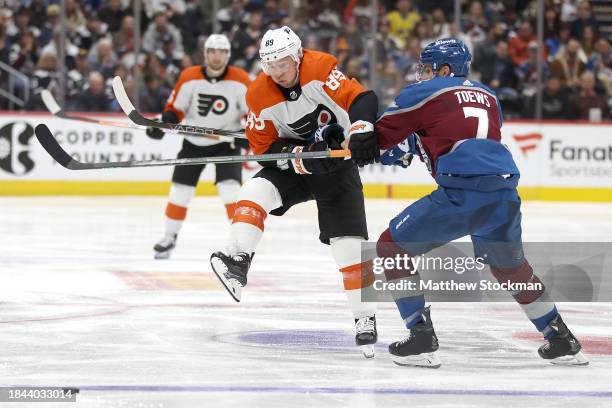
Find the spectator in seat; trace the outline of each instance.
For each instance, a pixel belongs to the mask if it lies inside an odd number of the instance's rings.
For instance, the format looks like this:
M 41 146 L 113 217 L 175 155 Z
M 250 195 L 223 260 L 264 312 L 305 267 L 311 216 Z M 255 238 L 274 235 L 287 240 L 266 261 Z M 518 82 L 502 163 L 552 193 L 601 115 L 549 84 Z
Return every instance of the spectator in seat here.
M 391 35 L 399 42 L 401 46 L 404 46 L 414 30 L 417 24 L 421 21 L 422 17 L 418 11 L 413 9 L 411 0 L 398 0 L 397 5 L 397 9 L 388 13 L 387 18 L 391 25 Z
M 161 48 L 157 50 L 155 54 L 158 58 L 160 62 L 165 68 L 166 72 L 166 76 L 177 77 L 180 73 L 180 69 L 181 59 L 183 55 L 177 52 L 172 36 L 166 35 L 163 39 L 163 44 Z M 156 111 L 150 111 L 153 112 L 158 112 Z M 162 109 L 160 112 L 164 110 Z
M 495 90 L 499 93 L 501 89 L 508 88 L 516 88 L 517 80 L 512 62 L 509 57 L 508 46 L 505 41 L 499 41 L 495 48 L 495 53 L 492 58 L 481 62 L 483 63 L 479 68 L 481 75 L 481 82 Z
M 31 75 L 35 68 L 39 57 L 39 53 L 34 33 L 30 31 L 27 31 L 20 36 L 18 42 L 13 44 L 10 53 L 9 60 L 12 67 L 27 75 Z
M 166 102 L 171 93 L 171 89 L 163 85 L 159 77 L 150 75 L 146 75 L 144 79 L 145 87 L 139 93 L 140 109 L 145 112 L 159 112 L 163 111 Z
M 221 27 L 221 32 L 229 32 L 236 29 L 241 27 L 245 18 L 246 14 L 244 7 L 244 0 L 232 0 L 231 4 L 228 7 L 222 8 L 217 12 L 216 18 Z
M 315 31 L 320 40 L 323 49 L 329 51 L 333 42 L 336 38 L 338 32 L 341 27 L 341 8 L 338 7 L 338 3 L 332 0 L 316 0 L 314 1 L 309 1 L 307 12 L 308 17 L 307 22 L 307 26 L 310 30 Z M 305 34 L 294 29 L 300 38 Z
M 583 32 L 581 44 L 581 47 L 584 52 L 587 59 L 587 67 L 586 69 L 590 70 L 594 70 L 593 63 L 593 55 L 595 51 L 596 34 L 592 26 L 585 26 Z
M 529 43 L 537 40 L 534 34 L 532 24 L 526 20 L 520 24 L 517 36 L 511 38 L 509 42 L 509 54 L 511 59 L 516 66 L 519 66 L 527 61 L 529 56 L 528 49 Z
M 40 32 L 39 29 L 31 24 L 31 18 L 29 9 L 25 7 L 20 7 L 16 12 L 14 16 L 14 31 L 8 33 L 11 44 L 14 44 L 20 41 L 21 36 L 27 33 L 32 33 L 36 39 Z
M 43 89 L 54 89 L 57 85 L 57 59 L 55 54 L 50 52 L 43 52 L 40 57 L 33 75 L 30 82 L 31 88 L 31 96 L 24 107 L 26 110 L 41 111 L 47 110 L 42 101 L 40 94 Z
M 549 40 L 558 38 L 561 27 L 561 21 L 559 15 L 557 11 L 554 7 L 549 7 L 545 9 L 544 20 L 544 38 L 545 42 L 549 41 Z
M 577 11 L 577 17 L 571 25 L 571 35 L 581 40 L 583 35 L 584 29 L 587 26 L 591 26 L 596 33 L 598 29 L 598 25 L 597 21 L 593 15 L 591 9 L 590 1 L 584 0 L 578 4 Z
M 30 18 L 31 16 L 30 22 L 33 26 L 37 27 L 41 27 L 45 22 L 47 15 L 47 7 L 45 3 L 48 3 L 48 1 L 42 0 L 31 0 L 28 9 L 30 13 Z
M 104 1 L 105 5 L 98 11 L 99 18 L 108 25 L 108 31 L 112 33 L 118 31 L 121 26 L 123 20 L 127 13 L 122 6 L 121 0 L 109 0 L 105 2 Z
M 607 119 L 609 114 L 605 99 L 596 93 L 595 88 L 596 83 L 594 74 L 590 71 L 584 71 L 580 76 L 580 88 L 578 93 L 569 97 L 569 117 L 573 119 L 591 120 L 592 110 L 599 110 L 600 117 L 603 119 Z
M 260 11 L 253 11 L 249 13 L 248 25 L 243 29 L 240 29 L 234 33 L 231 39 L 232 50 L 230 63 L 238 65 L 249 71 L 255 59 L 258 58 L 258 47 L 259 41 L 263 34 L 262 27 L 262 16 Z
M 165 11 L 158 11 L 154 16 L 153 20 L 148 27 L 143 38 L 143 49 L 150 53 L 154 53 L 155 51 L 163 46 L 163 39 L 166 34 L 173 36 L 176 51 L 182 54 L 184 53 L 182 42 L 182 36 L 178 29 L 174 25 L 169 22 Z
M 38 38 L 38 45 L 42 47 L 46 46 L 53 38 L 54 27 L 56 27 L 59 23 L 60 7 L 56 4 L 52 4 L 47 7 L 46 12 L 46 19 L 44 23 L 40 25 L 40 34 Z
M 338 42 L 344 41 L 350 53 L 351 57 L 360 57 L 364 52 L 365 48 L 363 38 L 355 19 L 356 18 L 350 18 L 345 24 L 338 37 Z
M 608 39 L 604 37 L 597 39 L 595 46 L 595 51 L 593 54 L 593 65 L 595 73 L 597 79 L 606 90 L 606 92 L 609 96 L 612 95 L 612 48 Z
M 95 43 L 106 36 L 107 36 L 108 28 L 107 24 L 103 22 L 96 12 L 92 12 L 84 24 L 78 27 L 76 32 L 75 45 L 80 49 L 85 49 L 90 50 Z
M 79 26 L 86 24 L 86 19 L 77 0 L 64 0 L 65 2 L 66 13 L 65 15 L 66 27 L 70 33 L 75 33 Z
M 528 97 L 534 94 L 537 90 L 538 81 L 537 70 L 537 54 L 540 48 L 537 42 L 533 40 L 528 47 L 528 59 L 521 65 L 515 68 L 515 71 L 519 80 L 519 88 L 522 95 Z M 544 78 L 548 77 L 550 68 L 544 59 L 543 61 L 542 72 L 542 77 Z
M 83 49 L 79 51 L 79 52 L 75 60 L 75 68 L 69 71 L 67 77 L 67 91 L 66 93 L 68 97 L 73 98 L 86 88 L 86 86 L 90 71 L 90 67 L 89 63 L 87 50 Z
M 89 60 L 92 70 L 97 71 L 106 78 L 111 77 L 117 63 L 117 56 L 113 47 L 112 40 L 109 38 L 103 38 L 96 43 L 91 49 L 89 55 Z
M 546 85 L 542 93 L 542 119 L 567 119 L 568 115 L 568 94 L 566 89 L 558 78 L 554 76 L 550 76 L 546 81 Z M 527 98 L 523 112 L 523 116 L 527 118 L 535 118 L 536 94 L 528 98 Z
M 447 20 L 446 16 L 442 8 L 438 6 L 439 7 L 434 8 L 431 15 L 431 20 L 432 26 L 431 28 L 432 34 L 435 39 L 448 38 L 450 35 L 450 25 Z
M 468 13 L 462 22 L 462 31 L 468 35 L 475 46 L 486 39 L 488 30 L 489 32 L 490 23 L 485 15 L 484 9 L 482 3 L 477 0 L 470 2 Z
M 287 13 L 283 11 L 279 8 L 278 0 L 266 0 L 264 9 L 262 15 L 264 28 L 268 29 L 277 27 L 281 27 L 282 21 L 286 16 L 287 18 Z
M 88 80 L 88 85 L 87 89 L 78 94 L 73 106 L 73 110 L 83 112 L 107 112 L 111 110 L 111 101 L 105 91 L 105 84 L 103 76 L 98 72 L 94 71 L 90 73 Z
M 578 86 L 580 81 L 580 76 L 586 67 L 587 59 L 583 52 L 577 39 L 571 38 L 562 51 L 558 53 L 551 63 L 550 67 L 552 75 L 558 77 L 564 85 L 570 88 L 574 88 Z
M 545 43 L 548 50 L 548 56 L 551 61 L 563 50 L 565 46 L 568 42 L 571 36 L 571 32 L 568 24 L 562 23 L 556 36 L 554 37 L 550 37 L 545 39 Z

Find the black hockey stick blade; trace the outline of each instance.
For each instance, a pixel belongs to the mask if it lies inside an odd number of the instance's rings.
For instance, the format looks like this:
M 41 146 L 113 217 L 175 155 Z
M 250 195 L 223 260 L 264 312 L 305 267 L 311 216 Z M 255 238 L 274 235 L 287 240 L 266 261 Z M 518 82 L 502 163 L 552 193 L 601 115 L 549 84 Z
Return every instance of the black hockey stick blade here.
M 74 170 L 83 169 L 80 162 L 75 160 L 64 150 L 61 147 L 52 134 L 48 127 L 43 124 L 38 124 L 35 129 L 35 135 L 39 142 L 51 157 L 57 162 L 67 169 Z
M 187 125 L 159 122 L 145 117 L 140 113 L 136 109 L 130 100 L 119 76 L 115 76 L 112 82 L 113 89 L 116 98 L 124 113 L 137 125 L 167 129 L 174 131 L 180 131 L 205 135 L 214 135 L 227 136 L 239 138 L 246 138 L 243 130 L 235 130 L 235 131 L 202 127 L 198 126 Z
M 50 91 L 45 89 L 41 91 L 41 97 L 49 112 L 55 116 L 63 119 L 100 125 L 139 130 L 144 131 L 145 129 L 134 123 L 126 123 L 99 119 L 69 114 L 62 110 Z M 227 136 L 222 136 L 214 134 L 203 134 L 199 132 L 173 131 L 175 132 L 169 132 L 183 136 L 187 136 L 203 138 L 225 142 L 233 142 L 235 137 Z
M 45 150 L 59 163 L 66 168 L 72 170 L 104 169 L 111 168 L 154 167 L 160 166 L 183 165 L 213 164 L 224 163 L 239 163 L 251 161 L 270 161 L 300 159 L 312 159 L 343 158 L 351 156 L 349 150 L 337 150 L 319 151 L 295 153 L 283 153 L 252 155 L 223 156 L 152 160 L 107 162 L 99 163 L 86 163 L 80 162 L 74 159 L 64 150 L 61 147 L 47 126 L 43 124 L 38 124 L 35 129 L 35 133 L 37 138 Z

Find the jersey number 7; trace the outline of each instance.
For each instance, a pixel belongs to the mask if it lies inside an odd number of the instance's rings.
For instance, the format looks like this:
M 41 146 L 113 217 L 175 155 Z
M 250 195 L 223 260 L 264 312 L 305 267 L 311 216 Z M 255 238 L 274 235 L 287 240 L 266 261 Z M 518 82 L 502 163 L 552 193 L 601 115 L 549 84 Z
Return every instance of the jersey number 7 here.
M 486 139 L 488 134 L 489 121 L 488 117 L 488 113 L 485 109 L 473 107 L 463 107 L 463 111 L 466 118 L 471 117 L 476 117 L 478 120 L 478 125 L 476 134 L 476 138 L 481 138 Z

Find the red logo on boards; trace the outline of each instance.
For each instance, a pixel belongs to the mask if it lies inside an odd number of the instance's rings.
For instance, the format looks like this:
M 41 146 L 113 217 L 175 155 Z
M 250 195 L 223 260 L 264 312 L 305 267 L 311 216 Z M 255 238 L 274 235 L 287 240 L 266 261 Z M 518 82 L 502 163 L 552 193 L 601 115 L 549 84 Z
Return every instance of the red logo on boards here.
M 536 149 L 540 142 L 543 137 L 541 133 L 531 133 L 527 134 L 515 135 L 512 136 L 515 141 L 518 145 L 523 155 L 527 156 L 528 152 Z

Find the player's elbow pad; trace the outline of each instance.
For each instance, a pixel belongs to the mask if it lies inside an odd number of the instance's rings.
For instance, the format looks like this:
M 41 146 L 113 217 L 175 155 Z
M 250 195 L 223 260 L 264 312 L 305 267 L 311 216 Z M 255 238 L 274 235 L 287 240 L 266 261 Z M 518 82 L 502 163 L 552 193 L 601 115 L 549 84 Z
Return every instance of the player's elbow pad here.
M 376 94 L 372 91 L 366 91 L 356 96 L 348 110 L 351 123 L 359 121 L 363 121 L 375 124 L 378 112 L 378 99 Z

